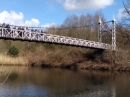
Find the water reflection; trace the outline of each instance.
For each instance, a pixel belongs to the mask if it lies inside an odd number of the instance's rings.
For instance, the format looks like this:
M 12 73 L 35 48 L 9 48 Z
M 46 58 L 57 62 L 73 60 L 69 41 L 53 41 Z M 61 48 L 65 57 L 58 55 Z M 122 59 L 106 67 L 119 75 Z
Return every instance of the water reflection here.
M 108 72 L 102 72 L 90 71 L 82 70 L 78 71 L 74 71 L 63 69 L 44 69 L 40 68 L 22 67 L 14 67 L 7 81 L 1 86 L 0 87 L 0 97 L 47 97 L 129 97 L 130 93 L 130 73 Z M 10 71 L 10 67 L 11 69 L 13 67 L 6 66 L 5 72 L 0 76 L 0 82 L 2 82 L 6 77 Z

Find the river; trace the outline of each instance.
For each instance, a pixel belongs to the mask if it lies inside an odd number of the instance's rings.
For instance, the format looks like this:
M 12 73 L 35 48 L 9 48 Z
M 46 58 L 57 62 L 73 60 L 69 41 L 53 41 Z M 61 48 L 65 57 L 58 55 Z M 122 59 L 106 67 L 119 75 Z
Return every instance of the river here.
M 94 71 L 80 70 L 76 71 L 64 69 L 53 69 L 34 67 L 36 68 L 24 66 L 1 66 L 0 69 L 1 70 L 0 77 L 0 84 L 1 82 L 0 89 L 0 97 L 130 97 L 130 73 L 116 72 L 106 72 Z M 3 81 L 7 78 L 6 82 Z

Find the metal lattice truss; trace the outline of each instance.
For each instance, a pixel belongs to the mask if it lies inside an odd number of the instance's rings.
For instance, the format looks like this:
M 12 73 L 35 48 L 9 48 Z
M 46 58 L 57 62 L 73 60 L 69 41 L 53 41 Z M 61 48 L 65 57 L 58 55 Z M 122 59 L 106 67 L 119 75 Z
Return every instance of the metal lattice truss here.
M 107 32 L 112 33 L 113 26 L 109 24 L 111 21 L 103 23 L 102 22 L 101 28 L 101 32 L 104 33 L 102 32 Z
M 111 33 L 112 37 L 112 43 L 111 43 L 113 51 L 114 50 L 116 50 L 116 29 L 115 24 L 115 20 L 113 17 L 113 20 L 108 22 L 102 23 L 100 18 L 99 20 L 99 24 L 98 22 L 99 26 L 98 37 L 98 42 L 102 42 L 102 34 L 103 32 L 107 32 Z M 110 24 L 111 23 L 113 24 Z
M 112 46 L 111 45 L 99 42 L 92 41 L 75 38 L 62 36 L 57 35 L 49 34 L 46 33 L 41 31 L 42 30 L 38 30 L 32 31 L 34 30 L 28 29 L 21 30 L 14 28 L 6 28 L 0 27 L 0 39 L 9 39 L 14 40 L 29 41 L 40 42 L 44 42 L 58 44 L 69 45 L 83 47 L 89 48 L 104 49 L 112 49 Z

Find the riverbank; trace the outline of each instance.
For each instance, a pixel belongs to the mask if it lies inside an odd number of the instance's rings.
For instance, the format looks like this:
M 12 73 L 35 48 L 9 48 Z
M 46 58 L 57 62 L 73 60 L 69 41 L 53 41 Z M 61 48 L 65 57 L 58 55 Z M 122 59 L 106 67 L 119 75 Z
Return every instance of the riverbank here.
M 59 68 L 78 69 L 95 70 L 106 71 L 110 71 L 114 70 L 119 71 L 130 71 L 130 52 L 129 50 L 125 50 L 117 49 L 116 51 L 106 50 L 99 50 L 86 48 L 74 47 L 61 45 L 49 44 L 44 44 L 29 42 L 31 43 L 26 42 L 8 41 L 0 41 L 0 42 L 2 45 L 0 49 L 1 53 L 0 54 L 0 65 L 9 65 L 30 66 L 34 66 L 50 68 Z M 11 46 L 14 46 L 18 48 L 19 52 L 18 56 L 13 57 L 9 55 L 8 56 L 8 51 Z M 4 43 L 10 44 L 12 45 L 8 48 L 6 47 L 10 45 L 7 45 Z
M 38 58 L 34 60 L 33 58 L 33 61 L 28 58 L 22 57 L 13 57 L 5 55 L 0 55 L 0 64 L 3 65 L 7 65 L 11 66 L 9 65 L 22 66 L 31 66 L 36 67 L 51 68 L 65 68 L 75 70 L 94 70 L 98 71 L 96 70 L 101 71 L 125 71 L 130 72 L 130 64 L 127 64 L 127 65 L 119 63 L 115 64 L 111 65 L 113 64 L 108 64 L 106 63 L 93 61 L 85 60 L 79 60 L 74 62 L 66 63 L 60 62 L 62 63 L 55 63 L 51 64 L 53 63 L 50 64 L 50 62 L 46 62 L 42 60 L 38 60 Z
M 42 66 L 44 68 L 65 68 L 75 70 L 89 70 L 104 71 L 117 71 L 130 72 L 130 65 L 127 64 L 127 65 L 118 64 L 114 65 L 103 63 L 92 62 L 88 61 L 89 62 L 85 61 L 81 63 L 78 63 L 80 62 L 69 64 L 50 64 L 52 65 L 48 64 L 45 64 L 45 63 L 39 66 Z M 37 67 L 37 65 L 32 65 L 35 66 Z
M 13 65 L 19 66 L 17 65 L 22 66 L 27 66 L 29 64 L 27 59 L 23 57 L 18 56 L 20 57 L 14 57 L 6 55 L 0 54 L 0 65 L 10 65 L 8 66 Z

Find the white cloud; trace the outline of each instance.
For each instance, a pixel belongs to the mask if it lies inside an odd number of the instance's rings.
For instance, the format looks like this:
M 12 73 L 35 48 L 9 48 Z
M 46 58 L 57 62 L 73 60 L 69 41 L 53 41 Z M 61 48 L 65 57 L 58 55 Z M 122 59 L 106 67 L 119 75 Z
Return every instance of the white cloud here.
M 107 6 L 112 5 L 114 2 L 114 0 L 55 0 L 61 3 L 64 7 L 65 9 L 70 11 L 73 10 L 81 10 L 90 9 L 95 10 L 99 9 L 104 8 Z
M 47 32 L 48 32 L 48 28 L 50 27 L 54 28 L 52 27 L 56 27 L 56 24 L 54 23 L 47 23 L 43 25 L 42 26 L 42 31 Z
M 57 25 L 54 23 L 47 23 L 43 25 L 41 26 L 43 27 L 55 27 Z
M 36 19 L 32 18 L 33 19 L 24 21 L 24 16 L 22 12 L 17 13 L 14 11 L 9 11 L 11 12 L 5 11 L 1 12 L 0 13 L 0 23 L 4 23 L 13 25 L 26 26 L 38 26 L 40 22 L 38 21 L 40 20 Z
M 28 20 L 25 21 L 25 26 L 29 26 L 34 27 L 32 26 L 36 27 L 39 23 L 39 21 L 38 20 L 33 18 L 34 19 Z
M 125 9 L 126 8 L 122 8 L 118 10 L 118 18 L 120 19 L 124 18 L 128 16 L 128 14 Z

